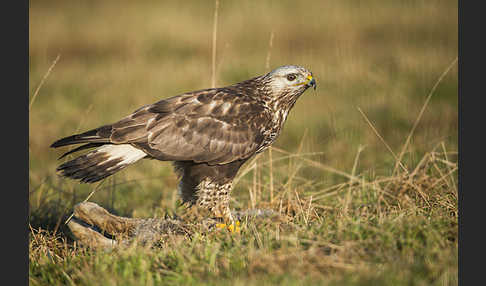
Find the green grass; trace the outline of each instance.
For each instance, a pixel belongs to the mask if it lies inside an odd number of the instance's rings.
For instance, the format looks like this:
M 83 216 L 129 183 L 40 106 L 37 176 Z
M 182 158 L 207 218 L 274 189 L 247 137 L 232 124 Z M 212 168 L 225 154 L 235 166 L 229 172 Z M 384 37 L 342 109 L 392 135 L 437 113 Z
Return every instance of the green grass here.
M 31 285 L 424 285 L 458 285 L 457 211 L 458 87 L 457 64 L 442 78 L 420 118 L 419 114 L 433 86 L 457 56 L 457 1 L 367 1 L 366 5 L 358 1 L 221 1 L 219 10 L 216 62 L 216 84 L 220 86 L 234 83 L 266 72 L 266 60 L 269 55 L 271 68 L 286 64 L 298 64 L 311 69 L 317 81 L 318 91 L 309 90 L 297 102 L 272 152 L 272 165 L 268 151 L 244 165 L 239 174 L 231 206 L 238 209 L 269 208 L 281 213 L 282 219 L 245 222 L 239 235 L 220 233 L 196 236 L 192 241 L 168 241 L 159 248 L 149 249 L 138 246 L 107 252 L 84 249 L 77 244 L 63 222 L 71 213 L 73 205 L 85 199 L 94 187 L 57 177 L 55 171 L 61 151 L 47 148 L 56 139 L 118 120 L 140 106 L 187 91 L 209 87 L 211 83 L 211 52 L 214 1 L 29 1 L 29 67 L 30 99 L 56 57 L 61 56 L 41 87 L 29 111 L 29 277 Z M 142 161 L 106 180 L 90 200 L 119 215 L 134 217 L 151 217 L 182 212 L 176 193 L 177 179 L 169 162 Z M 375 133 L 373 126 L 397 157 L 404 150 L 402 161 L 408 172 L 417 176 L 409 178 L 401 167 L 394 173 L 396 159 Z M 404 144 L 418 118 L 418 124 L 408 145 Z M 272 48 L 268 45 L 273 30 L 274 36 Z M 359 108 L 371 123 L 367 123 Z

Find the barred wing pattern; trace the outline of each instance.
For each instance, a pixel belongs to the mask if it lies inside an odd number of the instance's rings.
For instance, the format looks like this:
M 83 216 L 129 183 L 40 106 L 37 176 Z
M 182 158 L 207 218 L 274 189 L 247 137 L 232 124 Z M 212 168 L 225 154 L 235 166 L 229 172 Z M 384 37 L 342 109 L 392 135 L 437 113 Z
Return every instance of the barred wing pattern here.
M 111 126 L 110 142 L 116 144 L 129 144 L 142 149 L 151 157 L 160 160 L 206 162 L 210 164 L 224 164 L 251 156 L 262 144 L 264 137 L 257 126 L 268 120 L 268 116 L 261 106 L 252 104 L 252 102 L 230 94 L 224 91 L 211 89 L 182 95 L 168 99 L 143 107 Z

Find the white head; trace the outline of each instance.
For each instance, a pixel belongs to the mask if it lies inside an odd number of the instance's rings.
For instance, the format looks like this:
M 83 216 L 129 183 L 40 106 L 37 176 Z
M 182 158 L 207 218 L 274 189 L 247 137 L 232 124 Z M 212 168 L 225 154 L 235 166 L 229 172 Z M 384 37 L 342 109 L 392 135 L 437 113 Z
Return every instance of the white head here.
M 299 95 L 305 91 L 308 88 L 312 86 L 316 89 L 316 82 L 312 75 L 312 73 L 306 69 L 302 67 L 293 65 L 288 65 L 286 66 L 282 66 L 275 69 L 266 75 L 265 74 L 264 81 L 271 86 L 271 90 L 274 95 L 292 94 Z

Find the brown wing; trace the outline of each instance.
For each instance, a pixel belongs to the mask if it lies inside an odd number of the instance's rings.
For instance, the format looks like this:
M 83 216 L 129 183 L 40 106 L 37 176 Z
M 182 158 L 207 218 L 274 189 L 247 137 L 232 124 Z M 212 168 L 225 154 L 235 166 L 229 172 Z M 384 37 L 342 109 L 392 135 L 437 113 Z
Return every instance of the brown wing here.
M 173 97 L 139 109 L 129 116 L 111 126 L 110 142 L 117 144 L 130 143 L 142 149 L 156 159 L 163 160 L 206 162 L 210 164 L 225 164 L 240 159 L 247 158 L 256 152 L 263 142 L 264 136 L 260 133 L 262 124 L 269 120 L 269 115 L 265 112 L 265 108 L 256 102 L 229 89 L 210 89 Z

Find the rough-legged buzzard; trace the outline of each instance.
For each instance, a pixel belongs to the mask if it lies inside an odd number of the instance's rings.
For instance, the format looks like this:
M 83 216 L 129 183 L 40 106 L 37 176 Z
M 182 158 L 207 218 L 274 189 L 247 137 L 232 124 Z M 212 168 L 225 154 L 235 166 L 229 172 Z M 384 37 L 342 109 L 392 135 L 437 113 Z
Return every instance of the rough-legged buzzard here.
M 53 143 L 50 147 L 58 147 L 75 144 L 84 144 L 64 154 L 61 158 L 74 152 L 90 148 L 95 149 L 57 167 L 60 175 L 88 183 L 96 182 L 117 172 L 143 158 L 157 159 L 163 161 L 174 161 L 175 170 L 180 176 L 179 189 L 183 202 L 193 204 L 215 216 L 232 223 L 233 219 L 229 210 L 229 200 L 233 180 L 242 164 L 255 154 L 263 151 L 274 142 L 280 133 L 289 112 L 301 94 L 309 87 L 316 87 L 316 82 L 309 70 L 298 66 L 282 66 L 266 74 L 227 87 L 207 89 L 185 93 L 144 106 L 117 122 L 82 133 L 63 138 Z

